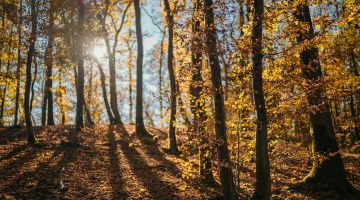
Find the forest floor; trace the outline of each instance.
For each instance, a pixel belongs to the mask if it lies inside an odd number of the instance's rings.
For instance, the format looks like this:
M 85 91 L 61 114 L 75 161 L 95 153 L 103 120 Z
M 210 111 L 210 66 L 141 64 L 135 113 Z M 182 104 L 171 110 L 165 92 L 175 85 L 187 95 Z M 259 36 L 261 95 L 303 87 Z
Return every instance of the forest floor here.
M 42 145 L 37 147 L 26 145 L 26 129 L 16 130 L 0 129 L 0 194 L 12 195 L 17 199 L 189 199 L 217 199 L 220 195 L 220 187 L 205 187 L 195 178 L 183 178 L 185 158 L 170 155 L 166 153 L 166 133 L 157 129 L 149 128 L 151 133 L 159 137 L 159 142 L 145 142 L 138 139 L 135 135 L 135 130 L 133 126 L 118 127 L 112 126 L 99 125 L 92 128 L 86 128 L 80 133 L 73 132 L 73 127 L 65 126 L 35 127 L 35 132 Z M 301 180 L 311 168 L 311 157 L 308 150 L 297 143 L 278 141 L 271 149 L 270 153 L 272 181 L 272 199 L 334 199 L 334 193 L 326 191 L 314 191 L 306 188 L 300 191 L 292 191 L 288 186 Z M 255 166 L 253 161 L 244 162 L 240 170 L 240 199 L 249 199 L 253 191 L 255 178 Z M 343 152 L 342 153 L 350 182 L 357 188 L 360 188 L 360 155 L 353 152 Z M 246 146 L 246 141 L 243 141 L 242 152 Z M 180 141 L 186 139 L 180 135 Z

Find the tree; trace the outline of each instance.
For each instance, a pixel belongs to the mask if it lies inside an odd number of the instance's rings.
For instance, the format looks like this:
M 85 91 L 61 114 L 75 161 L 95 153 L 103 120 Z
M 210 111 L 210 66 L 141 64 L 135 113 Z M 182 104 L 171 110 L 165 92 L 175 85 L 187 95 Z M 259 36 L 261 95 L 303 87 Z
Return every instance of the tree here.
M 141 14 L 139 0 L 134 0 L 135 19 L 136 23 L 136 27 L 137 47 L 137 77 L 136 94 L 137 92 L 136 101 L 136 132 L 138 136 L 143 137 L 151 137 L 150 133 L 146 130 L 144 123 L 143 112 L 143 71 L 142 67 L 143 63 L 143 42 L 142 38 L 141 19 Z
M 115 50 L 117 42 L 117 37 L 121 30 L 125 19 L 126 13 L 131 4 L 132 3 L 129 3 L 123 15 L 121 24 L 119 29 L 116 30 L 114 47 L 113 48 L 113 52 L 111 52 L 110 48 L 109 39 L 106 39 L 106 45 L 107 51 L 109 58 L 110 79 L 110 102 L 115 118 L 116 123 L 121 124 L 122 124 L 117 106 L 116 88 L 115 79 L 115 73 L 116 75 L 115 66 Z M 103 27 L 105 27 L 105 22 L 104 20 Z M 108 0 L 107 3 L 108 5 Z
M 31 70 L 32 62 L 35 50 L 35 44 L 37 35 L 36 30 L 37 32 L 37 17 L 36 4 L 36 0 L 31 0 L 30 5 L 31 3 L 31 30 L 29 42 L 29 47 L 27 55 L 26 74 L 25 92 L 24 99 L 24 109 L 26 125 L 28 136 L 28 143 L 31 144 L 35 144 L 36 140 L 32 124 L 30 109 L 30 101 L 31 79 Z
M 42 111 L 45 112 L 47 107 L 47 125 L 54 125 L 53 103 L 53 99 L 52 76 L 53 54 L 53 50 L 54 30 L 53 31 L 54 23 L 54 0 L 50 0 L 50 7 L 48 12 L 49 16 L 49 23 L 47 31 L 48 38 L 48 42 L 45 55 L 45 63 L 47 68 L 46 71 L 46 78 L 43 105 Z M 46 115 L 45 113 L 41 116 L 43 117 L 42 121 L 42 125 L 45 125 L 46 121 Z
M 99 70 L 100 74 L 101 87 L 102 89 L 103 98 L 106 110 L 107 113 L 110 121 L 110 124 L 113 124 L 115 119 L 112 113 L 112 111 L 109 104 L 107 97 L 106 85 L 105 80 L 105 74 L 100 63 L 98 62 L 97 61 L 96 65 Z
M 171 97 L 170 107 L 171 109 L 169 125 L 169 131 L 168 135 L 169 141 L 169 150 L 174 154 L 179 154 L 179 151 L 177 146 L 176 131 L 175 123 L 176 121 L 176 110 L 177 105 L 176 98 L 177 100 L 176 93 L 177 89 L 176 88 L 175 76 L 173 62 L 174 57 L 173 50 L 174 52 L 173 41 L 173 34 L 174 20 L 173 16 L 168 0 L 164 0 L 164 9 L 166 13 L 166 16 L 168 28 L 168 46 L 167 63 L 169 74 L 170 83 Z
M 116 24 L 114 24 L 115 34 L 113 39 L 114 41 L 112 48 L 110 44 L 109 32 L 107 28 L 106 21 L 107 16 L 112 16 L 113 15 L 109 15 L 109 10 L 111 5 L 109 0 L 105 0 L 105 8 L 102 12 L 102 15 L 98 15 L 98 18 L 100 22 L 103 38 L 105 42 L 107 55 L 108 57 L 108 61 L 110 76 L 109 83 L 110 81 L 110 104 L 114 117 L 115 121 L 112 123 L 119 124 L 123 124 L 120 115 L 118 108 L 117 98 L 116 91 L 117 91 L 116 86 L 116 69 L 115 67 L 116 61 L 115 57 L 116 49 L 118 42 L 119 35 L 122 29 L 123 25 L 125 21 L 126 14 L 132 2 L 129 2 L 126 7 L 121 18 L 121 22 L 119 28 L 117 28 Z M 94 5 L 97 5 L 97 2 L 94 0 Z
M 202 5 L 201 0 L 197 0 L 194 4 L 193 18 L 192 25 L 192 35 L 193 37 L 191 45 L 191 56 L 192 74 L 190 88 L 191 100 L 190 98 L 191 109 L 193 117 L 192 128 L 192 132 L 197 133 L 200 139 L 199 154 L 199 171 L 200 179 L 204 182 L 209 184 L 216 182 L 212 173 L 211 155 L 211 151 L 208 139 L 206 134 L 206 130 L 205 123 L 207 119 L 205 108 L 205 97 L 202 95 L 203 91 L 203 80 L 201 72 L 202 70 L 202 47 L 200 27 L 202 19 L 198 15 L 199 11 L 201 11 Z
M 23 19 L 22 12 L 22 4 L 23 6 L 22 0 L 20 0 L 19 5 L 19 9 L 18 13 L 19 13 L 17 28 L 18 32 L 18 40 L 17 55 L 18 57 L 17 62 L 16 77 L 17 81 L 16 86 L 15 107 L 14 120 L 14 126 L 17 126 L 18 124 L 19 103 L 20 93 L 20 84 L 21 82 L 20 77 L 22 62 L 21 51 L 22 41 L 21 43 L 22 37 L 22 23 Z
M 262 62 L 262 26 L 264 15 L 264 0 L 254 0 L 254 14 L 253 18 L 252 39 L 252 63 L 253 61 L 252 76 L 253 96 L 254 100 L 256 115 L 256 177 L 255 192 L 252 198 L 255 199 L 270 199 L 271 197 L 270 188 L 271 190 L 270 171 L 268 152 L 267 129 L 267 117 L 265 101 L 264 95 L 262 73 L 263 69 Z
M 213 88 L 214 97 L 215 113 L 215 131 L 217 143 L 217 150 L 218 160 L 220 168 L 220 175 L 221 185 L 224 197 L 224 199 L 237 199 L 236 189 L 233 182 L 233 178 L 232 171 L 230 165 L 230 160 L 228 146 L 227 142 L 225 114 L 225 110 L 222 87 L 221 78 L 221 70 L 218 56 L 217 45 L 217 38 L 216 29 L 214 23 L 213 0 L 204 0 L 203 10 L 205 19 L 206 50 L 211 71 L 211 80 Z
M 325 93 L 325 89 L 321 81 L 323 75 L 317 49 L 317 47 L 305 46 L 300 53 L 302 74 L 308 87 L 307 96 L 307 101 L 313 110 L 309 113 L 310 117 L 310 122 L 312 130 L 311 133 L 313 159 L 313 167 L 307 176 L 303 179 L 303 183 L 317 183 L 329 185 L 329 186 L 340 194 L 350 199 L 359 197 L 359 193 L 347 180 L 344 166 L 335 136 L 331 114 Z M 310 40 L 314 38 L 314 32 L 309 7 L 306 3 L 299 3 L 294 14 L 297 20 L 306 26 L 306 29 L 298 30 L 297 42 L 301 44 L 307 40 Z
M 76 3 L 77 3 L 78 13 L 77 35 L 77 61 L 78 67 L 77 65 L 76 88 L 77 99 L 76 106 L 76 115 L 75 130 L 80 131 L 84 126 L 83 118 L 84 100 L 84 69 L 83 50 L 83 46 L 84 40 L 83 42 L 84 30 L 85 6 L 83 0 L 77 0 Z
M 133 100 L 132 96 L 133 92 L 133 52 L 134 40 L 132 40 L 132 31 L 129 27 L 129 31 L 128 38 L 126 41 L 127 50 L 129 51 L 128 59 L 127 63 L 128 67 L 128 77 L 129 81 L 128 85 L 129 89 L 129 123 L 130 125 L 134 125 L 133 118 Z

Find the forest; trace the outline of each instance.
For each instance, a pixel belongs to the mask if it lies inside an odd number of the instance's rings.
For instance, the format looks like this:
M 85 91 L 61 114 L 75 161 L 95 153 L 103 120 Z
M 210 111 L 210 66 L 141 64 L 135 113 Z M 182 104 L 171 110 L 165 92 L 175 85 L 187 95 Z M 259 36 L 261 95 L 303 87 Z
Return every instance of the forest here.
M 356 0 L 165 0 L 0 0 L 0 200 L 31 199 L 220 199 L 228 200 L 245 199 L 260 200 L 281 199 L 360 200 L 360 2 Z

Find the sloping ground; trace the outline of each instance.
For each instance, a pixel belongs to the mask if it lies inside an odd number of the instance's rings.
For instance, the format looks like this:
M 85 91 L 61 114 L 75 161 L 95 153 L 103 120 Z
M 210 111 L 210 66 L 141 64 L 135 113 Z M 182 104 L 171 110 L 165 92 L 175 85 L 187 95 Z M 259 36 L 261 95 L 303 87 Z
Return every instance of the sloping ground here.
M 165 154 L 162 148 L 155 144 L 149 144 L 141 143 L 134 135 L 134 128 L 128 125 L 126 129 L 110 126 L 97 126 L 96 128 L 86 129 L 78 135 L 68 127 L 36 128 L 39 141 L 46 141 L 45 147 L 30 147 L 26 145 L 25 132 L 1 132 L 0 139 L 1 144 L 0 153 L 0 191 L 14 196 L 18 199 L 203 199 L 214 198 L 218 195 L 217 188 L 206 188 L 195 182 L 181 180 L 181 171 L 179 167 L 179 158 Z M 162 134 L 158 131 L 151 130 L 155 134 Z M 60 181 L 65 185 L 62 189 Z
M 205 187 L 195 180 L 186 180 L 182 178 L 183 167 L 181 158 L 166 154 L 162 146 L 166 145 L 166 133 L 156 129 L 149 129 L 153 134 L 159 136 L 159 143 L 145 143 L 137 139 L 134 133 L 134 127 L 96 126 L 92 128 L 87 128 L 81 133 L 74 132 L 71 126 L 56 126 L 52 127 L 36 128 L 37 137 L 44 145 L 40 147 L 33 147 L 26 145 L 26 130 L 18 131 L 4 129 L 0 131 L 0 192 L 15 196 L 18 199 L 190 199 L 214 199 L 219 196 L 219 187 Z M 308 150 L 298 145 L 282 141 L 278 141 L 271 149 L 270 157 L 271 165 L 273 199 L 334 199 L 332 192 L 307 190 L 299 191 L 288 190 L 288 186 L 298 181 L 307 174 L 311 167 L 311 157 Z M 249 199 L 254 189 L 255 173 L 255 164 L 251 161 L 243 163 L 240 169 L 240 199 Z M 350 182 L 360 189 L 360 155 L 342 151 Z M 245 147 L 250 143 L 250 139 L 242 139 L 241 152 L 246 152 Z M 186 140 L 182 135 L 180 140 Z

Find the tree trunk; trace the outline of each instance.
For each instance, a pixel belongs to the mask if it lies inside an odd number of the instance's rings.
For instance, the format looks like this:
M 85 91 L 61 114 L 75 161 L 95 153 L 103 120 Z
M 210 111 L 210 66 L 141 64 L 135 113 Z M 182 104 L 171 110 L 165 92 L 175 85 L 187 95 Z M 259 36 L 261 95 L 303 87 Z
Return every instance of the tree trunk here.
M 165 126 L 164 124 L 163 103 L 163 91 L 162 87 L 163 81 L 162 72 L 163 64 L 164 48 L 163 50 L 165 35 L 165 31 L 163 31 L 160 49 L 159 69 L 159 100 L 160 118 L 161 127 L 163 130 Z
M 43 90 L 42 93 L 43 91 L 43 96 L 41 116 L 41 125 L 44 126 L 46 125 L 46 118 L 47 120 L 46 116 L 47 112 L 46 114 L 47 106 L 47 101 L 46 84 L 46 70 L 44 70 L 43 76 L 44 80 L 42 86 Z
M 53 104 L 53 94 L 52 89 L 53 91 L 52 84 L 52 75 L 53 55 L 53 43 L 54 35 L 53 37 L 54 15 L 54 7 L 53 2 L 55 0 L 50 0 L 49 18 L 48 35 L 48 43 L 47 45 L 45 63 L 47 68 L 46 72 L 46 76 L 45 91 L 46 95 L 44 95 L 44 99 L 45 105 L 45 113 L 46 111 L 46 103 L 47 105 L 47 124 L 50 125 L 54 125 Z
M 351 94 L 350 97 L 350 110 L 354 125 L 355 123 L 354 130 L 354 135 L 352 138 L 352 142 L 355 143 L 355 142 L 360 140 L 360 125 L 359 116 L 360 114 L 358 109 L 356 113 L 356 111 L 354 99 L 355 95 Z M 355 57 L 354 51 L 352 49 L 351 56 L 351 64 L 352 62 L 351 68 L 352 74 L 353 72 L 355 76 L 359 77 L 360 75 L 358 69 L 358 64 Z M 359 95 L 358 96 L 359 98 Z
M 112 111 L 114 115 L 115 123 L 118 124 L 122 124 L 121 118 L 120 115 L 118 108 L 116 90 L 117 92 L 116 85 L 116 78 L 115 59 L 113 54 L 111 51 L 109 40 L 110 39 L 106 38 L 106 46 L 108 57 L 109 69 L 110 77 L 109 82 L 110 80 L 110 104 Z
M 143 71 L 142 67 L 143 63 L 143 42 L 142 38 L 141 21 L 141 14 L 139 0 L 134 0 L 135 17 L 136 21 L 136 25 L 137 45 L 137 54 L 138 52 L 137 59 L 137 83 L 136 90 L 137 94 L 136 99 L 136 132 L 138 136 L 143 137 L 147 137 L 151 136 L 149 132 L 146 129 L 144 124 L 143 113 Z
M 304 78 L 307 82 L 310 91 L 307 91 L 307 98 L 308 104 L 314 109 L 310 113 L 310 121 L 312 129 L 311 135 L 312 141 L 312 151 L 314 159 L 312 169 L 302 182 L 306 183 L 319 183 L 328 185 L 337 191 L 342 195 L 352 197 L 357 192 L 346 179 L 346 174 L 335 136 L 331 117 L 328 104 L 325 95 L 325 88 L 321 83 L 322 71 L 318 55 L 318 49 L 314 47 L 306 47 L 300 54 L 302 65 L 301 69 Z M 315 34 L 312 26 L 312 22 L 308 5 L 304 4 L 298 4 L 295 13 L 295 18 L 309 27 L 306 31 L 299 31 L 297 38 L 298 43 L 302 43 L 306 40 L 311 40 Z
M 211 79 L 213 87 L 214 96 L 215 114 L 215 130 L 217 142 L 217 151 L 220 170 L 220 177 L 223 194 L 225 199 L 237 199 L 236 190 L 233 181 L 233 177 L 232 173 L 229 153 L 227 141 L 226 129 L 225 110 L 224 101 L 222 92 L 221 73 L 220 65 L 218 57 L 217 44 L 217 38 L 216 29 L 214 23 L 213 0 L 204 0 L 203 10 L 205 18 L 205 22 L 206 44 L 206 48 L 210 67 L 211 71 Z
M 112 52 L 111 49 L 108 33 L 106 26 L 106 18 L 109 7 L 109 0 L 105 0 L 106 6 L 103 18 L 99 18 L 101 22 L 102 30 L 104 37 L 108 59 L 109 70 L 110 76 L 109 80 L 110 86 L 110 104 L 112 112 L 114 116 L 114 123 L 119 125 L 123 124 L 120 115 L 118 107 L 116 91 L 117 91 L 116 86 L 116 78 L 115 57 L 115 51 Z M 118 39 L 117 37 L 114 40 L 116 45 Z M 126 11 L 123 16 L 123 20 L 124 18 Z
M 95 123 L 93 121 L 89 107 L 86 105 L 88 105 L 84 100 L 84 109 L 86 117 L 86 121 L 88 125 L 94 125 Z
M 1 99 L 0 116 L 0 127 L 4 126 L 4 113 L 6 98 L 7 89 L 9 85 L 9 81 L 7 80 L 4 87 L 2 92 L 1 95 Z M 6 71 L 6 73 L 9 73 L 10 67 L 10 58 L 7 64 Z M 11 49 L 11 45 L 9 45 L 9 52 Z M 1 67 L 1 63 L 0 61 L 0 65 Z
M 6 98 L 7 89 L 9 85 L 9 80 L 6 80 L 5 83 L 5 85 L 2 92 L 1 97 L 0 115 L 0 126 L 4 126 L 4 120 L 3 122 L 4 117 L 4 113 Z M 8 59 L 8 61 L 6 65 L 6 73 L 9 73 L 11 63 L 11 59 Z M 12 39 L 8 45 L 8 52 L 10 53 L 12 48 Z M 6 18 L 2 18 L 2 24 L 3 28 L 5 27 L 4 24 L 4 19 Z M 11 38 L 13 35 L 13 29 L 11 29 L 10 36 Z M 0 44 L 2 45 L 0 48 L 4 47 L 3 46 L 3 41 L 2 39 Z M 0 60 L 0 69 L 1 71 L 2 64 Z M 2 48 L 1 50 L 3 50 Z
M 4 125 L 4 119 L 3 121 L 4 115 L 4 110 L 6 97 L 7 87 L 8 85 L 6 84 L 1 94 L 1 100 L 0 115 L 0 127 L 3 127 Z
M 110 124 L 114 124 L 115 120 L 114 115 L 113 117 L 112 111 L 109 104 L 107 97 L 106 84 L 105 80 L 105 76 L 104 72 L 100 63 L 97 63 L 97 66 L 99 70 L 100 74 L 101 86 L 102 88 L 103 98 L 105 105 L 106 110 L 110 121 Z
M 58 92 L 59 104 L 59 108 L 61 115 L 61 125 L 64 125 L 66 121 L 65 111 L 64 107 L 63 98 L 63 94 L 64 90 L 62 84 L 62 71 L 60 68 L 59 73 L 59 88 Z
M 176 129 L 175 125 L 176 121 L 176 109 L 177 104 L 176 99 L 176 86 L 174 69 L 173 64 L 174 55 L 173 54 L 173 32 L 174 20 L 172 14 L 172 13 L 168 0 L 164 0 L 164 9 L 166 13 L 166 16 L 168 28 L 168 46 L 167 63 L 169 74 L 170 83 L 171 97 L 170 107 L 171 109 L 170 113 L 169 130 L 168 136 L 169 140 L 169 150 L 174 154 L 178 154 L 179 152 L 177 144 L 176 133 Z
M 199 19 L 198 13 L 201 11 L 202 5 L 200 1 L 201 0 L 197 0 L 194 5 L 194 9 L 192 31 L 192 35 L 193 37 L 191 47 L 192 78 L 190 86 L 190 91 L 191 97 L 190 101 L 192 114 L 193 115 L 192 128 L 191 127 L 192 132 L 196 133 L 196 136 L 200 138 L 199 155 L 199 172 L 200 178 L 204 183 L 208 183 L 210 184 L 216 182 L 212 173 L 212 165 L 211 161 L 212 153 L 206 133 L 205 123 L 207 119 L 205 107 L 205 97 L 201 95 L 203 90 L 203 81 L 201 72 L 202 68 L 202 45 L 201 39 L 200 24 L 202 19 Z
M 22 30 L 21 32 L 22 20 L 22 0 L 20 0 L 19 8 L 19 12 L 18 31 L 18 40 L 17 57 L 18 55 L 17 62 L 16 77 L 17 81 L 16 86 L 15 105 L 14 122 L 14 126 L 17 126 L 18 124 L 18 117 L 19 107 L 20 89 L 20 76 L 22 63 L 21 50 Z
M 31 0 L 31 23 L 32 25 L 31 32 L 30 36 L 29 47 L 27 55 L 26 76 L 25 90 L 24 101 L 24 109 L 26 125 L 28 136 L 28 143 L 31 144 L 35 144 L 36 140 L 32 124 L 30 109 L 30 103 L 31 71 L 32 59 L 33 59 L 35 48 L 37 23 L 37 19 L 36 2 L 35 0 Z
M 133 91 L 133 79 L 132 75 L 133 65 L 133 45 L 129 43 L 131 43 L 132 33 L 130 28 L 129 31 L 129 40 L 127 40 L 127 45 L 129 53 L 128 62 L 128 74 L 129 84 L 128 82 L 129 91 L 128 89 L 129 95 L 129 124 L 132 125 L 134 124 L 133 119 L 133 97 L 132 99 Z
M 33 80 L 31 86 L 31 92 L 30 107 L 30 114 L 32 111 L 33 107 L 33 103 L 35 91 L 34 89 L 37 77 L 38 71 L 38 65 L 36 55 L 34 55 L 34 64 L 35 68 L 34 71 L 35 69 Z
M 83 44 L 84 28 L 85 6 L 83 0 L 77 0 L 78 12 L 78 25 L 77 30 L 78 28 L 77 37 L 77 57 L 78 63 L 76 87 L 77 94 L 76 113 L 76 118 L 75 127 L 77 131 L 80 131 L 84 126 L 83 120 L 84 98 L 84 70 L 83 49 Z
M 253 93 L 256 115 L 256 178 L 255 191 L 252 199 L 262 199 L 267 200 L 271 198 L 271 185 L 270 170 L 268 154 L 267 127 L 267 115 L 263 87 L 262 70 L 263 72 L 262 59 L 262 26 L 264 15 L 264 0 L 254 0 L 254 14 L 253 18 L 252 41 L 252 57 L 253 67 L 252 71 L 253 87 Z

